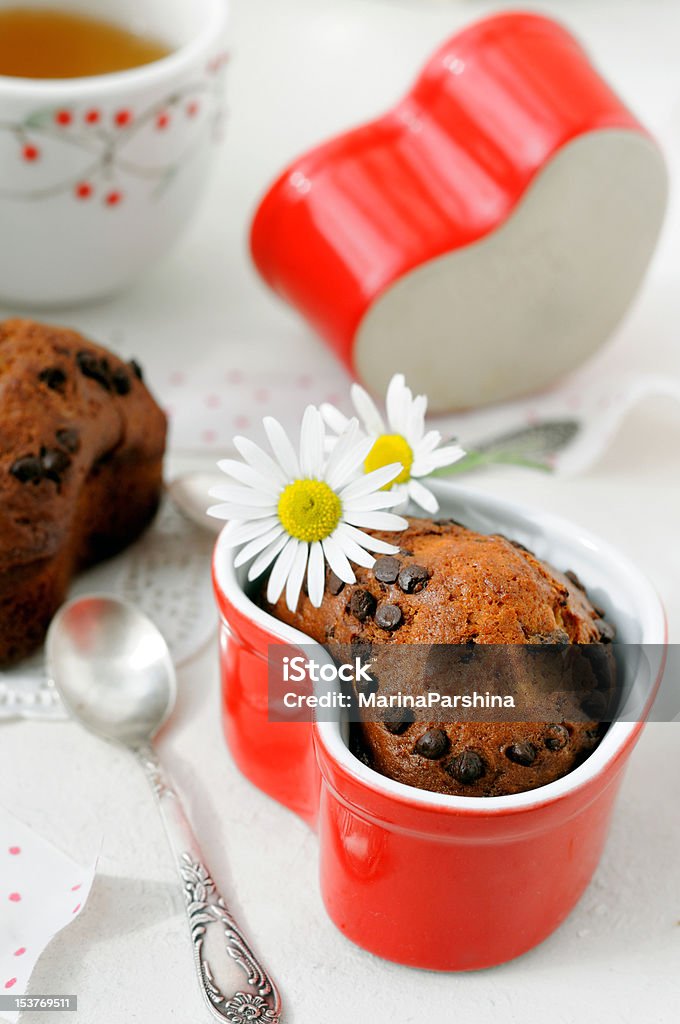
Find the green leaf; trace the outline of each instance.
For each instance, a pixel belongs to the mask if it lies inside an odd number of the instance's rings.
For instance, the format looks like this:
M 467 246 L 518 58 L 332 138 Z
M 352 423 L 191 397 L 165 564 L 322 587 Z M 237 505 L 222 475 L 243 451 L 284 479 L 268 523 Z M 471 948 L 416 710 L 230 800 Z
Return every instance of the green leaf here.
M 515 453 L 506 450 L 498 451 L 477 451 L 473 450 L 467 452 L 466 456 L 454 464 L 435 471 L 432 475 L 436 477 L 447 477 L 471 472 L 494 465 L 512 465 L 547 473 L 553 473 L 553 467 L 546 461 L 531 459 L 520 453 Z
M 25 117 L 23 123 L 24 128 L 29 129 L 40 129 L 53 122 L 54 118 L 54 108 L 43 108 L 33 112 Z

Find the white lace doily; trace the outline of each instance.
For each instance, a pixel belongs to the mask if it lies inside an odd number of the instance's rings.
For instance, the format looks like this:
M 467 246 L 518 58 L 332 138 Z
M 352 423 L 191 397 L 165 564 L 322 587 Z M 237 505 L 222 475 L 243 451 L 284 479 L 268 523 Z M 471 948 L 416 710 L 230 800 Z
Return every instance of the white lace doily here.
M 140 539 L 115 558 L 96 566 L 79 576 L 72 586 L 69 597 L 98 593 L 113 594 L 137 605 L 159 628 L 167 642 L 175 664 L 180 665 L 201 649 L 214 633 L 216 614 L 211 588 L 210 563 L 214 538 L 186 519 L 166 496 L 153 524 Z M 45 674 L 44 656 L 42 650 L 13 668 L 0 672 L 0 718 L 17 717 L 66 717 L 56 692 Z

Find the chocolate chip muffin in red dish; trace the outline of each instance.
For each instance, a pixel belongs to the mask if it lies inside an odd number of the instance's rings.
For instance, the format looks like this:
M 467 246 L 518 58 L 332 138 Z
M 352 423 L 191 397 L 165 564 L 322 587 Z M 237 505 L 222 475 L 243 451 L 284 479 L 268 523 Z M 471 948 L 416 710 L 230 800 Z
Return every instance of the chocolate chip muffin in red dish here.
M 28 654 L 42 642 L 50 620 L 65 597 L 71 578 L 79 569 L 114 554 L 132 542 L 151 521 L 157 509 L 162 489 L 162 468 L 167 420 L 145 385 L 138 364 L 125 362 L 73 331 L 24 320 L 11 320 L 0 324 L 0 664 L 8 664 Z
M 357 583 L 347 586 L 329 571 L 323 603 L 316 609 L 303 592 L 296 613 L 290 613 L 283 597 L 273 606 L 261 601 L 270 613 L 328 647 L 349 645 L 354 650 L 382 645 L 467 645 L 465 651 L 474 651 L 477 645 L 585 645 L 609 643 L 615 634 L 573 573 L 562 573 L 543 562 L 519 544 L 498 535 L 480 535 L 451 520 L 413 519 L 404 532 L 376 535 L 400 548 L 399 555 L 379 557 L 371 569 L 355 567 Z M 368 720 L 368 714 L 356 725 L 352 744 L 355 754 L 384 776 L 418 788 L 454 795 L 497 796 L 534 789 L 564 776 L 584 760 L 598 745 L 604 728 L 598 719 L 525 722 L 499 721 L 420 721 L 407 709 L 390 710 L 383 721 Z M 529 691 L 538 682 L 528 657 L 521 659 L 519 687 Z

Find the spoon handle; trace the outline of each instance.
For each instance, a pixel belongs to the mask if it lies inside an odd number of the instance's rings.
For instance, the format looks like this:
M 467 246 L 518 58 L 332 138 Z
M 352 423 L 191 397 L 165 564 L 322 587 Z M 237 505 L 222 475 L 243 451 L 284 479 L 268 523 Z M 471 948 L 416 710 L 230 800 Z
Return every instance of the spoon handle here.
M 251 949 L 248 941 L 228 909 L 202 858 L 198 845 L 177 793 L 163 769 L 155 752 L 150 746 L 142 746 L 135 751 L 156 795 L 161 814 L 182 882 L 197 971 L 203 996 L 215 1019 L 227 1024 L 256 1020 L 268 1024 L 279 1024 L 281 1009 L 280 995 L 274 983 Z M 246 977 L 246 986 L 236 980 L 227 980 L 229 959 L 237 964 Z M 215 968 L 215 953 L 223 963 L 222 969 Z M 224 957 L 224 943 L 229 957 Z M 211 958 L 208 962 L 208 948 Z

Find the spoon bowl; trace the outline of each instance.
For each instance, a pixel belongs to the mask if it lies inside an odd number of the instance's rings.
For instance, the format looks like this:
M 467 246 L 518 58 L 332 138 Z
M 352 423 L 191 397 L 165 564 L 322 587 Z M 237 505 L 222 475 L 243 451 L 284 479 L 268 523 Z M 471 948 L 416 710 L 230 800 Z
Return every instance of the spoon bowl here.
M 134 606 L 118 599 L 105 596 L 90 596 L 67 603 L 52 621 L 46 641 L 48 671 L 70 714 L 91 731 L 104 738 L 132 747 L 147 743 L 166 721 L 175 704 L 177 686 L 174 667 L 165 640 L 154 624 Z

